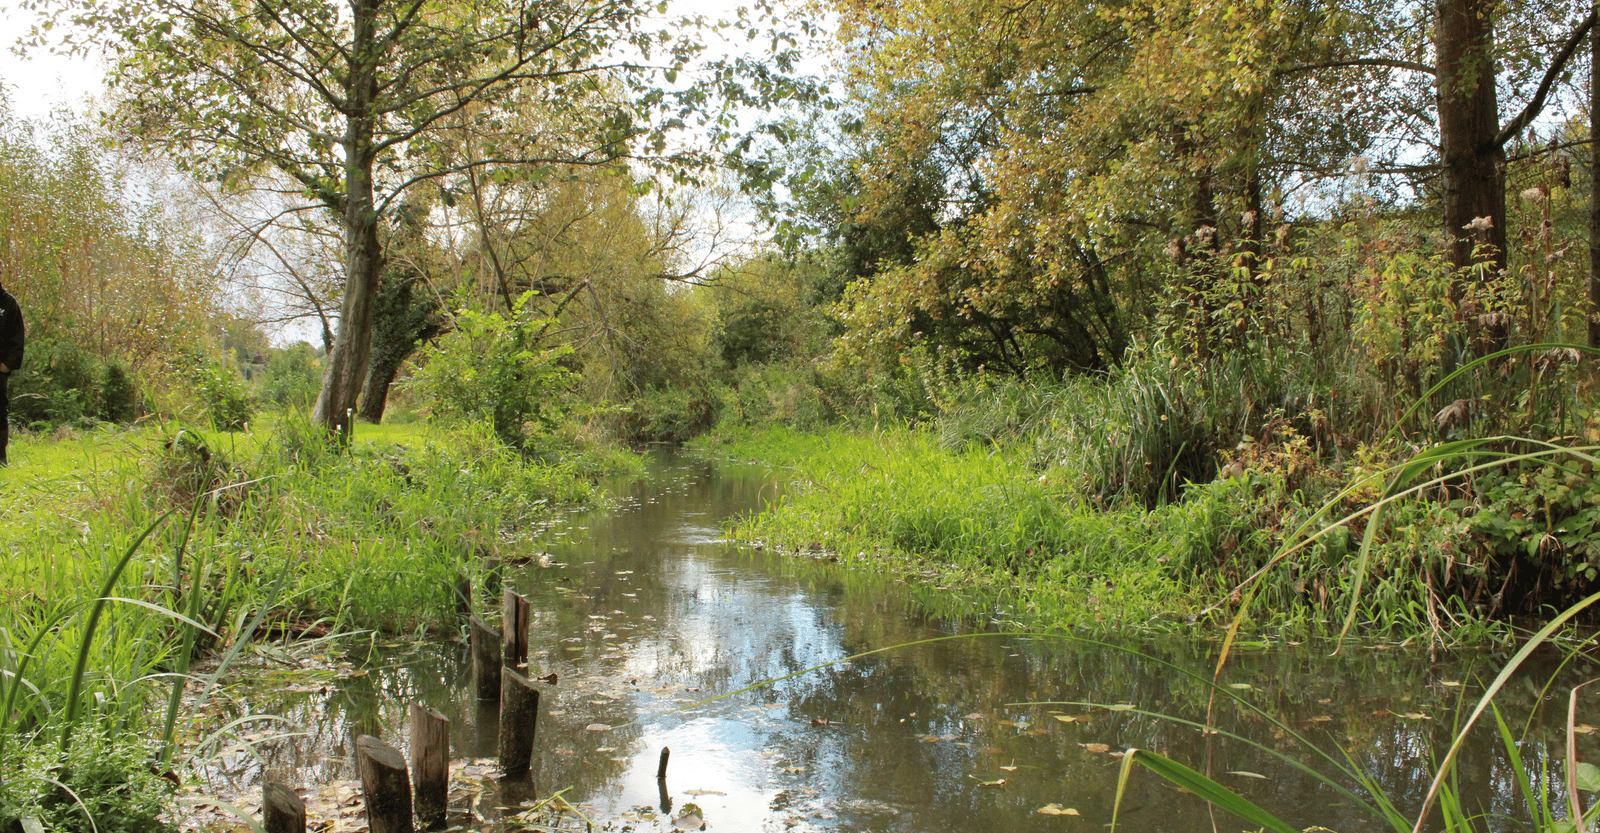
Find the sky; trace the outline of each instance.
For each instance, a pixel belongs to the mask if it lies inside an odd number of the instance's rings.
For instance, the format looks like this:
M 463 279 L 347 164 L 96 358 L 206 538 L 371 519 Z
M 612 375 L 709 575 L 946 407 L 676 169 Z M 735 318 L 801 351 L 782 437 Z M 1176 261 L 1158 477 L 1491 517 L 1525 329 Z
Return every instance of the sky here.
M 16 54 L 15 48 L 19 39 L 27 34 L 34 18 L 31 13 L 16 8 L 12 3 L 0 0 L 0 82 L 4 87 L 15 115 L 30 118 L 43 118 L 56 109 L 64 106 L 83 113 L 87 99 L 100 93 L 103 87 L 103 74 L 96 60 L 52 55 L 42 50 L 31 50 L 26 58 Z

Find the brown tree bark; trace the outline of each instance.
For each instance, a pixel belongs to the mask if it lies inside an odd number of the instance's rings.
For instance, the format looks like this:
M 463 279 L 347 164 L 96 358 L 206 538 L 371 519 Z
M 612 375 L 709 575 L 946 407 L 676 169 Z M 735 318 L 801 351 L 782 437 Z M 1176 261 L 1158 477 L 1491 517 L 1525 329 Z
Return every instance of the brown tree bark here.
M 1600 180 L 1600 27 L 1591 27 L 1589 34 L 1591 50 L 1590 106 L 1591 110 L 1590 140 L 1591 170 L 1589 231 L 1590 235 L 1590 272 L 1587 296 L 1589 306 L 1587 328 L 1589 347 L 1600 348 L 1600 187 L 1596 187 Z
M 377 75 L 379 42 L 375 32 L 378 0 L 351 0 L 353 42 L 350 57 L 346 104 L 344 236 L 346 283 L 337 334 L 325 362 L 322 388 L 313 412 L 313 420 L 335 432 L 346 432 L 365 378 L 370 355 L 372 302 L 377 291 L 383 260 L 379 235 L 373 176 L 375 161 L 375 112 L 378 94 Z
M 1493 52 L 1493 16 L 1496 0 L 1436 0 L 1437 97 L 1440 131 L 1444 225 L 1449 263 L 1459 270 L 1481 263 L 1497 271 L 1506 268 L 1505 154 L 1497 138 L 1500 131 Z M 1460 308 L 1471 346 L 1481 353 L 1500 349 L 1506 341 L 1506 326 L 1499 321 L 1480 322 L 1476 309 Z M 1467 284 L 1460 278 L 1451 284 L 1450 299 L 1460 305 L 1466 297 Z

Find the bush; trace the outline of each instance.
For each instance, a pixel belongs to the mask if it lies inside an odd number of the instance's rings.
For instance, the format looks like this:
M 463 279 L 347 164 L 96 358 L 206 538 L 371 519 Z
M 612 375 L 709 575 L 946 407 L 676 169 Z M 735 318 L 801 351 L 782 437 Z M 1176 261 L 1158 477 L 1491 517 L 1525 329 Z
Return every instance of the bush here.
M 100 371 L 98 361 L 91 354 L 72 343 L 46 338 L 36 340 L 29 345 L 26 362 L 10 379 L 11 414 L 14 420 L 26 425 L 47 427 L 78 422 L 91 415 L 96 381 Z
M 133 421 L 140 413 L 137 388 L 131 374 L 119 362 L 109 362 L 102 369 L 98 394 L 98 417 L 106 422 L 125 423 Z
M 243 430 L 254 416 L 256 405 L 246 383 L 237 372 L 209 357 L 190 352 L 180 355 L 174 363 L 177 374 L 188 383 L 204 408 L 207 416 L 218 430 Z
M 533 318 L 527 304 L 534 293 L 525 293 L 507 314 L 462 309 L 456 313 L 454 330 L 423 351 L 423 364 L 408 383 L 431 407 L 435 416 L 450 419 L 487 422 L 501 442 L 520 450 L 527 448 L 534 434 L 551 431 L 564 408 L 563 397 L 570 373 L 556 363 L 572 350 L 566 346 L 545 347 L 541 340 L 553 322 Z

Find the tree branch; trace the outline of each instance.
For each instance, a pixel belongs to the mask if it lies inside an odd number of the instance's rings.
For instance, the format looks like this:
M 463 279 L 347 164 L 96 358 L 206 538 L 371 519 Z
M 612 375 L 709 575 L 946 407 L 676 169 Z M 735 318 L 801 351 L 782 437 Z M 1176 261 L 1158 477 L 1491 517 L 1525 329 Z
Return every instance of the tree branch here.
M 1494 139 L 1494 148 L 1503 147 L 1516 136 L 1537 116 L 1544 106 L 1550 90 L 1583 39 L 1596 24 L 1596 13 L 1592 10 L 1589 14 L 1569 38 L 1561 51 L 1552 62 L 1533 98 L 1520 114 L 1504 127 Z

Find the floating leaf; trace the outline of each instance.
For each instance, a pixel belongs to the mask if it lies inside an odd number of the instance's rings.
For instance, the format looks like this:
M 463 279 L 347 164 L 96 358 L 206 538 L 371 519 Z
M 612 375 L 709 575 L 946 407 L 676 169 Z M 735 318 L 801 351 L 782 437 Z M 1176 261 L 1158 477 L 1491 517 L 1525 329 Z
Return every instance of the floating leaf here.
M 1102 754 L 1108 752 L 1110 749 L 1109 745 L 1102 743 L 1080 743 L 1079 745 L 1088 751 L 1095 754 Z
M 1588 734 L 1593 733 L 1598 730 L 1594 725 L 1583 723 L 1585 724 L 1578 724 L 1573 727 L 1573 731 L 1578 734 Z
M 1267 776 L 1255 772 L 1239 770 L 1240 771 L 1228 771 L 1228 774 L 1265 780 Z
M 1115 704 L 1104 707 L 1112 711 L 1128 711 L 1137 708 L 1132 704 L 1128 704 L 1125 703 L 1121 704 Z
M 585 729 L 589 731 L 600 732 L 610 731 L 613 728 L 609 725 L 601 723 L 593 723 L 586 726 Z
M 973 776 L 968 777 L 974 777 L 974 780 L 978 780 L 978 786 L 983 787 L 992 787 L 996 788 L 1003 787 L 1006 783 L 1006 779 L 1000 779 L 988 781 L 977 779 Z
M 1065 723 L 1069 723 L 1077 721 L 1078 717 L 1071 715 L 1057 714 L 1052 716 L 1058 721 Z
M 1061 805 L 1056 803 L 1052 803 L 1040 808 L 1036 812 L 1039 814 L 1051 816 L 1079 816 L 1080 814 L 1076 809 L 1070 808 L 1066 808 Z
M 1407 719 L 1432 719 L 1429 715 L 1417 712 L 1406 712 L 1401 716 Z
M 673 826 L 679 830 L 701 830 L 706 826 L 704 821 L 700 816 L 693 814 L 689 814 L 673 820 Z
M 1242 683 L 1229 684 L 1229 687 L 1238 690 L 1249 690 L 1253 688 L 1252 684 Z
M 1014 764 L 1009 766 L 1002 766 L 998 768 L 1001 770 L 1007 772 L 1014 772 L 1018 769 Z

